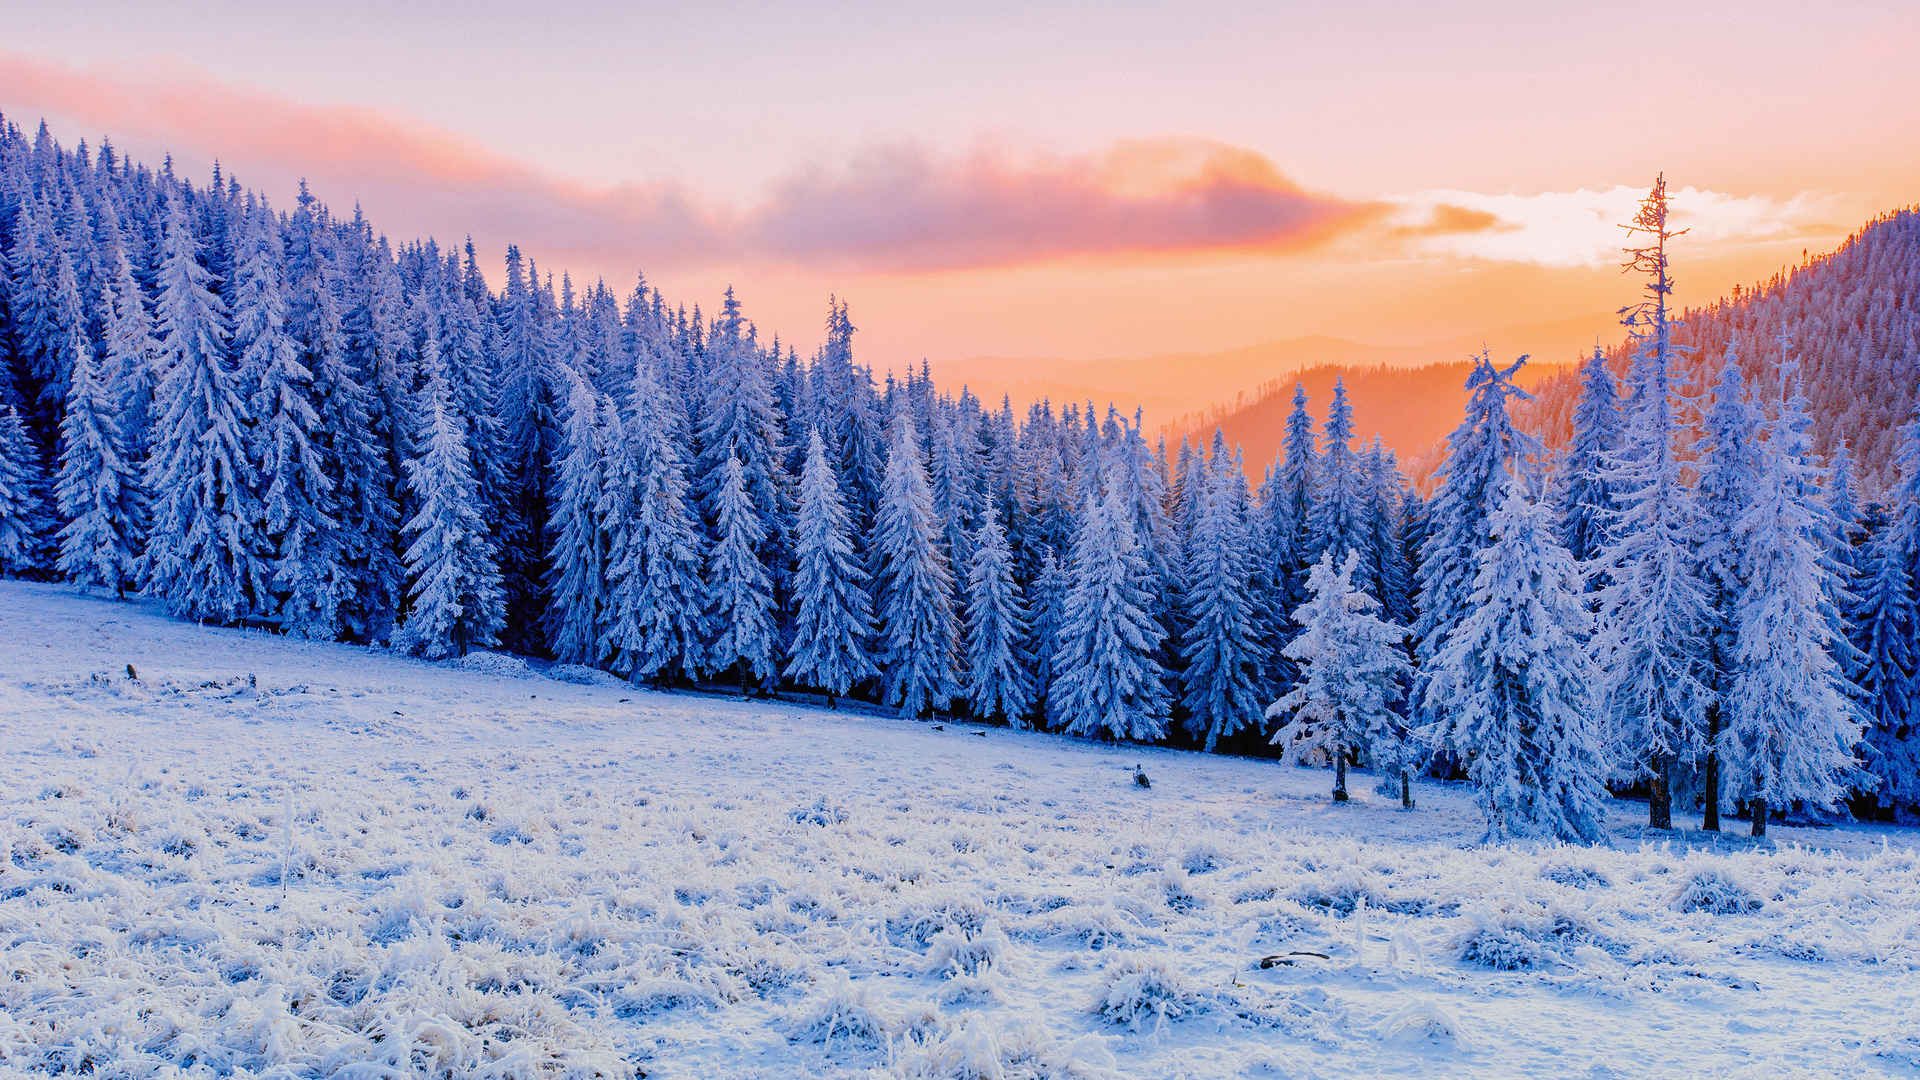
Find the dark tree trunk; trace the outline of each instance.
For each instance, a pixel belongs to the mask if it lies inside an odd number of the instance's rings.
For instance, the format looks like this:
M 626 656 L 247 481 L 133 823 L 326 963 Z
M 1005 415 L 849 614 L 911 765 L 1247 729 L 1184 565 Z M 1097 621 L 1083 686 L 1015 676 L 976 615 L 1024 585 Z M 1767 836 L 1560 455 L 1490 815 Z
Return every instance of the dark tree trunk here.
M 1648 801 L 1649 809 L 1649 828 L 1668 830 L 1672 829 L 1671 806 L 1671 783 L 1672 761 L 1670 757 L 1661 756 L 1654 759 L 1651 764 L 1652 775 L 1649 781 Z
M 1721 830 L 1719 798 L 1720 794 L 1719 761 L 1716 751 L 1709 751 L 1704 763 L 1702 779 L 1704 808 L 1703 815 L 1703 830 L 1717 832 Z
M 1403 809 L 1411 810 L 1414 806 L 1411 794 L 1409 773 L 1403 771 L 1400 776 L 1400 790 Z
M 1752 800 L 1750 805 L 1751 825 L 1751 835 L 1756 838 L 1765 837 L 1768 812 L 1768 805 L 1765 798 Z
M 1335 780 L 1332 799 L 1337 803 L 1343 803 L 1349 801 L 1349 796 L 1347 788 L 1347 772 L 1348 766 L 1347 759 L 1344 749 L 1336 752 L 1334 756 L 1335 768 Z
M 828 699 L 829 709 L 832 711 L 837 711 L 837 696 L 831 693 L 827 695 Z

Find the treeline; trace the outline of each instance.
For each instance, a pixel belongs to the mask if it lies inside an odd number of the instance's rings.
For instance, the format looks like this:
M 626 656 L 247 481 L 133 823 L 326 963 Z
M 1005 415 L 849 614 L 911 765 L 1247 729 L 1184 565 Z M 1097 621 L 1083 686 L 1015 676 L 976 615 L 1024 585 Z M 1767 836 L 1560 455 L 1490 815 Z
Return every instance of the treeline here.
M 855 360 L 848 307 L 830 301 L 823 343 L 809 355 L 761 336 L 730 291 L 713 317 L 670 303 L 641 279 L 622 301 L 605 283 L 556 282 L 510 247 L 501 288 L 486 285 L 473 249 L 390 243 L 357 214 L 341 220 L 304 190 L 286 212 L 227 177 L 203 186 L 122 159 L 0 125 L 0 336 L 8 366 L 0 400 L 0 570 L 155 597 L 179 616 L 444 657 L 495 645 L 667 686 L 721 678 L 754 692 L 790 687 L 873 700 L 914 717 L 942 709 L 1082 735 L 1234 750 L 1266 748 L 1270 703 L 1287 753 L 1373 767 L 1398 792 L 1419 769 L 1473 776 L 1485 794 L 1490 833 L 1591 836 L 1592 801 L 1611 784 L 1651 783 L 1658 807 L 1695 775 L 1741 805 L 1827 806 L 1848 789 L 1888 807 L 1920 804 L 1910 717 L 1918 449 L 1897 498 L 1862 509 L 1807 445 L 1796 379 L 1726 393 L 1751 420 L 1729 425 L 1726 476 L 1672 452 L 1683 436 L 1669 342 L 1655 334 L 1616 405 L 1613 375 L 1594 363 L 1573 448 L 1552 462 L 1510 419 L 1514 371 L 1480 357 L 1431 502 L 1412 492 L 1381 442 L 1359 443 L 1342 386 L 1318 426 L 1298 393 L 1279 455 L 1256 491 L 1224 437 L 1167 452 L 1115 408 L 987 405 L 937 388 L 926 369 L 880 380 Z M 1810 609 L 1765 610 L 1775 594 Z

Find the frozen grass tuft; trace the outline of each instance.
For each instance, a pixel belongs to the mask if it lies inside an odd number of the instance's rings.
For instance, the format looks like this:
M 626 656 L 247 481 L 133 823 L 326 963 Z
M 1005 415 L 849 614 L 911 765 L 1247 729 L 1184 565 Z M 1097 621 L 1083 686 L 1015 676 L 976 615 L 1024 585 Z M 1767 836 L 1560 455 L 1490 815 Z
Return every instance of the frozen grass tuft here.
M 1176 960 L 1166 955 L 1149 956 L 1134 954 L 1120 957 L 1104 969 L 1102 986 L 1093 1004 L 1093 1011 L 1109 1024 L 1124 1025 L 1138 1031 L 1148 1022 L 1157 1029 L 1169 1021 L 1185 1018 L 1204 1011 L 1207 998 L 1187 987 L 1178 973 Z
M 1722 867 L 1706 866 L 1696 869 L 1685 877 L 1670 902 L 1672 909 L 1685 913 L 1707 913 L 1721 915 L 1746 914 L 1758 911 L 1764 906 L 1762 900 L 1751 892 Z

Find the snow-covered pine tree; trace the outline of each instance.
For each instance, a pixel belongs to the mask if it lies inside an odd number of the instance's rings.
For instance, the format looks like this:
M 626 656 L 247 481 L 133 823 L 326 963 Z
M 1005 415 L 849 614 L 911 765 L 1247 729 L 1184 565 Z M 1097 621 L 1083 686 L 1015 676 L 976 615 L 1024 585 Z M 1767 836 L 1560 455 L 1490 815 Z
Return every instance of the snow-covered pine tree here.
M 538 646 L 544 604 L 542 561 L 550 545 L 545 532 L 549 519 L 548 498 L 563 436 L 558 416 L 566 388 L 543 314 L 551 305 L 551 294 L 542 295 L 536 271 L 511 244 L 506 252 L 506 274 L 493 331 L 493 363 L 498 374 L 499 451 L 502 467 L 501 490 L 495 493 L 502 501 L 493 514 L 500 531 L 502 576 L 507 597 L 507 643 L 527 650 Z
M 1169 701 L 1158 657 L 1163 631 L 1150 610 L 1151 571 L 1139 549 L 1124 494 L 1111 484 L 1104 495 L 1090 496 L 1074 540 L 1048 700 L 1051 721 L 1070 735 L 1154 742 L 1165 735 Z
M 1350 552 L 1361 550 L 1363 544 L 1365 479 L 1360 458 L 1352 446 L 1353 428 L 1352 409 L 1342 379 L 1337 377 L 1324 431 L 1323 448 L 1318 461 L 1317 484 L 1310 525 L 1312 549 L 1316 554 L 1331 553 L 1336 563 L 1343 563 Z
M 1225 454 L 1223 439 L 1217 437 L 1211 464 L 1198 454 L 1201 464 L 1190 475 L 1193 522 L 1184 556 L 1186 572 L 1182 690 L 1188 728 L 1208 752 L 1258 718 L 1261 706 L 1255 696 L 1254 675 L 1260 660 L 1252 595 L 1251 538 L 1236 462 Z
M 1416 617 L 1413 577 L 1408 565 L 1408 503 L 1419 499 L 1406 486 L 1394 456 L 1377 434 L 1365 458 L 1366 497 L 1363 534 L 1363 558 L 1355 585 L 1379 601 L 1381 618 L 1394 626 L 1410 627 Z M 1427 756 L 1414 736 L 1404 691 L 1398 706 L 1400 717 L 1389 735 L 1375 739 L 1369 756 L 1377 775 L 1377 790 L 1384 795 L 1401 798 L 1405 806 L 1411 809 L 1411 774 L 1423 766 Z M 1411 658 L 1411 643 L 1402 642 L 1401 649 Z
M 266 573 L 253 548 L 253 529 L 261 517 L 252 490 L 253 472 L 246 446 L 247 411 L 224 357 L 228 334 L 226 309 L 199 260 L 188 207 L 180 194 L 168 194 L 163 260 L 159 275 L 159 318 L 164 376 L 156 392 L 157 419 L 144 484 L 155 498 L 152 525 L 142 564 L 143 588 L 178 616 L 229 623 L 256 613 L 267 594 Z
M 155 335 L 144 292 L 123 246 L 115 252 L 112 278 L 109 283 L 109 305 L 101 376 L 107 388 L 114 394 L 128 462 L 137 465 L 145 460 L 149 444 L 154 395 L 160 374 L 161 345 Z M 145 521 L 138 536 L 144 541 Z
M 1610 525 L 1618 511 L 1619 500 L 1610 480 L 1609 463 L 1620 447 L 1622 424 L 1616 384 L 1598 344 L 1580 369 L 1581 395 L 1573 416 L 1573 435 L 1559 469 L 1559 528 L 1561 541 L 1576 561 L 1584 565 L 1592 562 L 1607 545 Z M 1596 588 L 1597 580 L 1588 583 Z
M 80 350 L 92 348 L 88 330 L 87 299 L 83 298 L 72 260 L 65 245 L 57 245 L 54 255 L 53 290 L 50 321 L 40 360 L 41 395 L 44 403 L 43 412 L 50 418 L 57 418 L 69 393 L 73 369 L 80 360 Z
M 778 437 L 779 423 L 765 357 L 747 335 L 750 328 L 730 287 L 708 344 L 708 384 L 701 405 L 697 443 L 699 450 L 696 493 L 716 543 L 719 539 L 717 493 L 727 458 L 738 457 L 743 471 L 743 482 L 757 531 L 754 552 L 777 595 L 784 597 L 790 500 Z
M 0 409 L 0 574 L 24 576 L 44 569 L 45 546 L 53 525 L 46 503 L 46 480 L 37 450 L 16 407 L 10 404 Z
M 399 605 L 400 567 L 386 564 L 398 542 L 400 528 L 392 492 L 398 481 L 386 473 L 386 454 L 374 435 L 374 402 L 367 380 L 373 373 L 356 369 L 349 357 L 340 299 L 344 274 L 335 250 L 335 223 L 302 186 L 299 202 L 287 225 L 284 277 L 288 331 L 311 378 L 317 423 L 312 441 L 332 488 L 324 509 L 337 524 L 334 540 L 340 550 L 335 590 L 339 598 L 328 626 L 317 622 L 313 635 L 367 640 L 384 629 Z
M 234 277 L 227 290 L 232 299 L 233 327 L 231 346 L 235 361 L 235 390 L 247 398 L 254 416 L 267 417 L 273 403 L 262 391 L 269 372 L 290 364 L 305 369 L 298 359 L 295 345 L 286 328 L 287 306 L 280 273 L 286 256 L 277 219 L 264 200 L 255 203 L 233 226 L 238 235 L 233 259 Z M 302 374 L 302 383 L 310 381 L 310 373 Z
M 253 440 L 262 514 L 255 540 L 267 572 L 269 595 L 261 598 L 262 614 L 277 616 L 290 634 L 325 640 L 339 636 L 340 609 L 353 585 L 347 573 L 341 538 L 343 523 L 334 515 L 335 489 L 320 443 L 325 442 L 314 383 L 299 343 L 288 330 L 280 274 L 282 247 L 272 214 L 262 207 L 241 226 L 248 231 L 236 260 L 235 341 L 241 363 L 234 375 L 236 392 L 252 392 Z
M 1363 459 L 1364 491 L 1361 543 L 1363 557 L 1361 580 L 1364 589 L 1381 602 L 1383 618 L 1400 625 L 1410 625 L 1415 616 L 1412 586 L 1404 549 L 1402 520 L 1406 485 L 1393 454 L 1376 434 Z
M 1645 301 L 1625 310 L 1625 323 L 1636 340 L 1621 448 L 1607 471 L 1621 505 L 1596 568 L 1608 579 L 1599 592 L 1600 619 L 1594 645 L 1605 688 L 1605 710 L 1631 778 L 1649 781 L 1649 827 L 1670 829 L 1674 762 L 1697 755 L 1703 749 L 1706 689 L 1700 679 L 1706 594 L 1691 547 L 1695 528 L 1693 499 L 1684 483 L 1671 369 L 1680 350 L 1673 344 L 1668 306 L 1672 287 L 1666 246 L 1675 234 L 1669 227 L 1666 185 L 1662 175 L 1640 207 L 1629 230 L 1646 244 L 1628 249 L 1629 267 L 1646 273 Z
M 1915 717 L 1915 686 L 1920 660 L 1915 643 L 1920 634 L 1920 603 L 1916 603 L 1913 568 L 1920 563 L 1920 516 L 1913 498 L 1920 490 L 1915 471 L 1904 477 L 1886 521 L 1869 537 L 1856 587 L 1857 605 L 1852 615 L 1863 663 L 1854 678 L 1861 691 L 1861 709 L 1867 725 L 1863 743 L 1869 793 L 1884 808 L 1920 808 L 1920 724 Z M 1920 419 L 1909 429 L 1903 467 L 1911 471 L 1920 465 Z
M 61 425 L 60 465 L 56 480 L 57 507 L 64 526 L 60 529 L 57 568 L 62 576 L 82 585 L 109 588 L 121 596 L 137 572 L 143 504 L 136 468 L 127 461 L 116 422 L 111 392 L 96 370 L 91 347 L 83 341 L 75 343 L 75 362 L 70 374 L 68 397 Z
M 1070 585 L 1068 576 L 1053 548 L 1049 546 L 1042 548 L 1028 597 L 1030 622 L 1026 645 L 1028 655 L 1032 658 L 1033 713 L 1040 718 L 1041 726 L 1054 729 L 1064 726 L 1064 719 L 1053 716 L 1050 709 L 1051 689 L 1057 676 L 1056 659 L 1059 655 L 1060 631 L 1064 617 L 1065 598 Z
M 707 576 L 707 619 L 714 635 L 705 652 L 708 663 L 717 672 L 737 670 L 743 697 L 754 683 L 766 683 L 776 673 L 774 605 L 771 582 L 758 553 L 764 543 L 764 529 L 746 484 L 746 471 L 736 453 L 728 455 L 712 500 L 717 538 L 711 552 Z
M 1300 631 L 1286 647 L 1287 657 L 1299 665 L 1300 680 L 1288 693 L 1267 707 L 1266 717 L 1285 721 L 1270 737 L 1288 763 L 1324 758 L 1334 766 L 1333 801 L 1348 801 L 1347 772 L 1353 758 L 1370 755 L 1377 739 L 1398 739 L 1393 729 L 1409 665 L 1401 646 L 1407 631 L 1378 618 L 1378 602 L 1352 585 L 1360 560 L 1354 552 L 1336 569 L 1330 554 L 1323 554 L 1308 575 L 1308 598 L 1293 613 Z M 1403 796 L 1404 805 L 1411 805 L 1410 789 Z
M 608 414 L 594 385 L 584 375 L 569 373 L 570 388 L 564 420 L 562 452 L 548 505 L 550 517 L 545 533 L 553 543 L 547 557 L 546 638 L 555 658 L 568 663 L 598 665 L 607 658 L 609 617 L 607 587 L 611 540 L 602 511 L 613 450 L 605 424 Z
M 876 516 L 873 550 L 878 566 L 876 588 L 879 637 L 876 660 L 881 670 L 886 704 L 899 707 L 903 716 L 918 717 L 930 709 L 945 708 L 957 691 L 958 630 L 953 605 L 954 581 L 940 542 L 940 524 L 935 516 L 925 464 L 911 417 L 904 408 L 896 413 Z
M 53 343 L 58 333 L 55 298 L 53 257 L 57 242 L 52 226 L 52 212 L 32 190 L 24 187 L 18 196 L 10 200 L 14 205 L 11 244 L 7 253 L 8 288 L 7 295 L 13 352 L 17 358 L 19 383 L 17 405 L 30 433 L 37 438 L 47 433 L 42 429 L 61 399 L 51 398 L 53 370 L 57 365 L 58 346 Z
M 1735 531 L 1743 556 L 1743 585 L 1737 608 L 1726 722 L 1718 740 L 1730 795 L 1748 801 L 1754 837 L 1764 836 L 1768 812 L 1800 804 L 1829 809 L 1846 794 L 1845 778 L 1857 764 L 1851 752 L 1861 733 L 1845 675 L 1833 654 L 1834 629 L 1826 610 L 1832 571 L 1822 544 L 1823 507 L 1817 505 L 1821 470 L 1810 458 L 1804 435 L 1804 403 L 1789 372 L 1790 387 L 1768 427 L 1759 481 Z
M 1260 669 L 1262 698 L 1275 698 L 1290 689 L 1299 675 L 1296 666 L 1284 656 L 1284 648 L 1297 631 L 1291 614 L 1306 597 L 1306 577 L 1313 560 L 1310 553 L 1317 453 L 1304 385 L 1297 382 L 1285 429 L 1282 451 L 1270 468 L 1259 490 L 1256 540 L 1262 562 L 1258 568 L 1258 633 L 1266 653 Z
M 831 707 L 854 686 L 878 675 L 867 648 L 875 630 L 867 576 L 853 550 L 850 517 L 836 472 L 827 457 L 826 445 L 817 427 L 809 430 L 807 455 L 802 468 L 795 525 L 794 619 L 785 672 L 788 679 L 826 691 Z
M 1427 713 L 1440 718 L 1422 732 L 1425 739 L 1465 764 L 1483 813 L 1487 840 L 1543 836 L 1567 842 L 1590 842 L 1600 837 L 1609 768 L 1606 734 L 1595 709 L 1595 669 L 1585 645 L 1592 629 L 1581 570 L 1561 543 L 1547 508 L 1527 497 L 1519 481 L 1507 481 L 1502 506 L 1489 521 L 1494 541 L 1481 555 L 1468 611 L 1434 659 Z
M 1742 558 L 1735 532 L 1759 480 L 1758 419 L 1747 397 L 1735 343 L 1730 343 L 1708 416 L 1695 496 L 1698 531 L 1694 549 L 1705 594 L 1703 634 L 1705 655 L 1702 678 L 1706 691 L 1705 748 L 1701 778 L 1704 829 L 1718 832 L 1721 784 L 1717 744 L 1730 690 L 1738 605 L 1743 595 Z
M 1525 476 L 1540 452 L 1537 441 L 1513 425 L 1508 410 L 1508 399 L 1528 397 L 1513 381 L 1527 358 L 1523 356 L 1505 368 L 1496 368 L 1485 351 L 1476 360 L 1466 383 L 1469 394 L 1463 421 L 1448 438 L 1446 454 L 1436 473 L 1440 485 L 1427 507 L 1426 528 L 1419 559 L 1418 619 L 1415 626 L 1415 672 L 1410 702 L 1416 714 L 1424 714 L 1428 702 L 1434 700 L 1426 688 L 1435 658 L 1470 612 L 1473 583 L 1478 573 L 1480 553 L 1492 542 L 1490 519 L 1498 508 L 1506 477 L 1513 472 Z M 1420 723 L 1429 723 L 1436 717 L 1418 715 Z
M 1030 658 L 1027 654 L 1029 623 L 1027 607 L 1014 575 L 1013 557 L 998 513 L 989 507 L 975 533 L 968 577 L 966 624 L 967 681 L 964 692 L 975 716 L 998 717 L 1023 728 L 1035 702 Z
M 1290 547 L 1293 555 L 1294 580 L 1290 583 L 1291 597 L 1297 603 L 1306 597 L 1306 574 L 1318 557 L 1313 545 L 1316 495 L 1318 490 L 1319 462 L 1304 384 L 1297 382 L 1285 428 L 1282 446 L 1284 457 L 1279 476 L 1279 496 L 1292 530 Z
M 408 483 L 418 509 L 404 530 L 413 539 L 403 555 L 409 582 L 408 607 L 392 641 L 396 649 L 434 659 L 457 655 L 495 643 L 504 621 L 504 599 L 494 539 L 484 520 L 465 422 L 455 406 L 435 334 L 427 333 L 421 349 L 421 367 L 426 376 L 415 456 L 406 463 Z
M 705 666 L 705 587 L 702 573 L 703 539 L 698 516 L 691 504 L 683 444 L 685 426 L 672 390 L 655 377 L 651 361 L 636 362 L 627 425 L 627 456 L 636 472 L 628 528 L 614 537 L 609 583 L 614 611 L 611 638 L 614 654 L 613 671 L 631 679 L 697 679 Z M 610 484 L 610 497 L 620 497 L 626 482 Z

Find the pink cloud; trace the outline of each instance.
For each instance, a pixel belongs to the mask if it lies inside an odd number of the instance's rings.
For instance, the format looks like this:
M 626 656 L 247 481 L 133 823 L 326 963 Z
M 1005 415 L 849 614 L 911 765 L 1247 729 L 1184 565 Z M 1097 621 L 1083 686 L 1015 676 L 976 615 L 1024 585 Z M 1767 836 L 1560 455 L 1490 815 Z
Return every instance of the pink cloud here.
M 380 224 L 453 238 L 465 232 L 526 245 L 548 263 L 583 267 L 716 265 L 755 260 L 850 270 L 933 271 L 1075 259 L 1224 251 L 1300 251 L 1377 216 L 1380 208 L 1301 190 L 1258 153 L 1191 139 L 1127 142 L 1090 156 L 1022 155 L 989 151 L 951 158 L 907 146 L 871 150 L 838 167 L 805 168 L 774 184 L 761 204 L 742 210 L 705 205 L 682 184 L 593 187 L 555 176 L 460 138 L 362 107 L 306 105 L 191 75 L 148 77 L 104 76 L 0 52 L 0 101 L 24 124 L 40 113 L 91 125 L 147 146 L 220 158 L 245 181 L 306 179 L 336 207 L 359 199 Z

